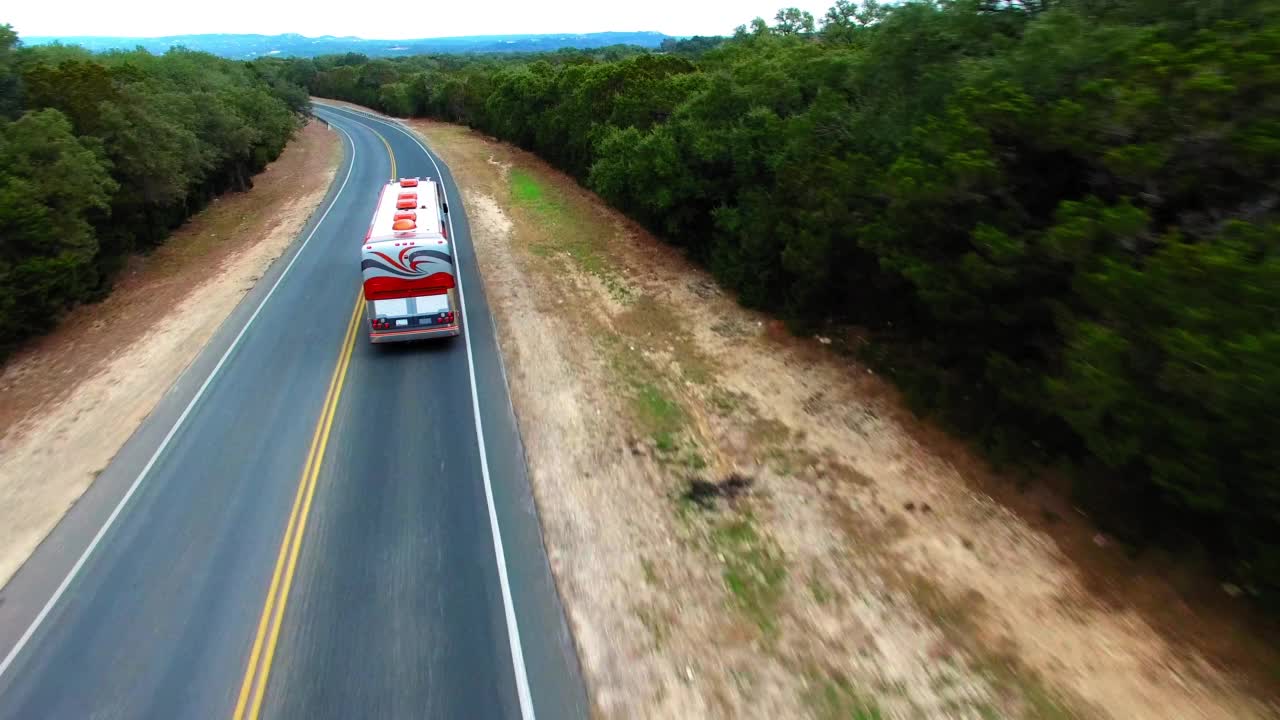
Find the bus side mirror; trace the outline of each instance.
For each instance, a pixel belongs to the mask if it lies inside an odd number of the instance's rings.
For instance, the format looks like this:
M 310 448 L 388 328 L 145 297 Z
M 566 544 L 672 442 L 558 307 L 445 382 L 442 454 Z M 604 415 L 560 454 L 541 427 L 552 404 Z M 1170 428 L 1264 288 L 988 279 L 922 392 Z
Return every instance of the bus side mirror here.
M 449 213 L 447 202 L 446 203 L 442 203 L 442 209 L 445 214 Z

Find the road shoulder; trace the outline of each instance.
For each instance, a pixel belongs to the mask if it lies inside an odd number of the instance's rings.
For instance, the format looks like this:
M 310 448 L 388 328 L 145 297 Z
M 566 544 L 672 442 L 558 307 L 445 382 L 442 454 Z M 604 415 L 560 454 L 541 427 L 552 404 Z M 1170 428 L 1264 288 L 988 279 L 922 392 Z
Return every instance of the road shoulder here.
M 255 177 L 251 191 L 221 197 L 173 233 L 167 243 L 146 257 L 134 257 L 105 301 L 75 309 L 58 329 L 15 354 L 0 375 L 0 586 L 5 584 L 98 476 L 275 259 L 289 248 L 327 192 L 342 157 L 339 137 L 316 122 L 304 128 L 278 159 Z

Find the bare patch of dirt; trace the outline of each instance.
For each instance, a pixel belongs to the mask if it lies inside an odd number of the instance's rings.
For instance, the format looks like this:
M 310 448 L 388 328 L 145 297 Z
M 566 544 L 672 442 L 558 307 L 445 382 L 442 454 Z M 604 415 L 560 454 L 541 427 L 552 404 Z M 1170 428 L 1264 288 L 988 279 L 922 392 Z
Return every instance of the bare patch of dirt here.
M 0 587 L 6 582 L 108 463 L 258 278 L 263 269 L 289 246 L 324 196 L 340 161 L 342 151 L 335 135 L 314 122 L 301 130 L 279 158 L 255 178 L 251 191 L 221 197 L 172 234 L 168 242 L 149 255 L 132 258 L 110 295 L 103 302 L 74 309 L 55 331 L 15 354 L 0 373 Z
M 459 126 L 414 120 L 413 125 L 448 162 L 464 191 L 479 262 L 495 314 L 552 564 L 581 653 L 595 711 L 606 717 L 997 717 L 1230 718 L 1273 717 L 1280 710 L 1274 686 L 1257 682 L 1248 667 L 1280 668 L 1272 649 L 1244 642 L 1225 652 L 1221 638 L 1248 635 L 1227 609 L 1182 601 L 1163 576 L 1092 541 L 1094 531 L 1066 505 L 991 489 L 1012 487 L 955 440 L 911 415 L 889 383 L 814 341 L 792 338 L 773 320 L 739 307 L 703 273 L 541 160 Z

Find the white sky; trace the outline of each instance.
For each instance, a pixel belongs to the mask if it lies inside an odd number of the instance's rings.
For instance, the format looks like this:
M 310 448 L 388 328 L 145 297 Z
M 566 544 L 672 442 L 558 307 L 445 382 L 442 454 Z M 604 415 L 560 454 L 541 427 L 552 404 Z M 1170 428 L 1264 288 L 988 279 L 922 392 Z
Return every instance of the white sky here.
M 658 31 L 673 35 L 730 34 L 735 27 L 759 16 L 771 20 L 779 7 L 798 6 L 819 18 L 832 3 L 828 0 L 634 0 L 628 2 L 571 0 L 414 2 L 399 1 L 371 3 L 316 0 L 306 3 L 282 3 L 271 0 L 215 0 L 206 3 L 181 0 L 17 0 L 0 12 L 0 24 L 10 23 L 21 36 L 67 36 L 86 35 L 139 37 L 207 33 L 243 33 L 354 36 L 377 39 L 397 39 L 489 34 L 619 31 Z

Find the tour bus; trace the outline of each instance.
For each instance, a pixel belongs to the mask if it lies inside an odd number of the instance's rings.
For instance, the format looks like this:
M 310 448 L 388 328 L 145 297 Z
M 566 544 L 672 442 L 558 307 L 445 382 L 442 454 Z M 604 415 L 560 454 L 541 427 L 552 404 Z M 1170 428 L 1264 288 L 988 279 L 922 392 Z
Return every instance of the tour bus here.
M 370 341 L 381 343 L 460 335 L 461 309 L 457 300 L 454 262 L 446 227 L 447 207 L 440 184 L 429 178 L 401 178 L 384 186 L 362 247 L 361 264 Z

